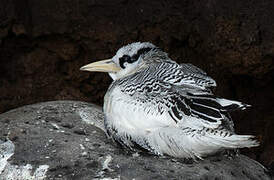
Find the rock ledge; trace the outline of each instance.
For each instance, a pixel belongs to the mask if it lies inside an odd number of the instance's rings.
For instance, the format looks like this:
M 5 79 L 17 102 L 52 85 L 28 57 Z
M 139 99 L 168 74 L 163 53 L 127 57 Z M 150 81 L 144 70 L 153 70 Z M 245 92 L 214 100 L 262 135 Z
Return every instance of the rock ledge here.
M 98 179 L 200 179 L 271 179 L 264 167 L 257 162 L 245 156 L 240 155 L 232 159 L 223 156 L 217 157 L 212 157 L 200 162 L 194 163 L 185 163 L 179 160 L 169 158 L 135 154 L 127 154 L 113 143 L 107 139 L 103 131 L 103 115 L 100 107 L 89 103 L 73 101 L 54 101 L 25 106 L 2 114 L 0 116 L 0 179 Z

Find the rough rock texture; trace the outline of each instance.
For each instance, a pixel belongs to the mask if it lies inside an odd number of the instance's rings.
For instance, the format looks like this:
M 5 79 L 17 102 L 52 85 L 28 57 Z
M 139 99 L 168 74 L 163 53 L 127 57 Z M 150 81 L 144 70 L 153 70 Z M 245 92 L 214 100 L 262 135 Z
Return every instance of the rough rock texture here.
M 219 156 L 211 157 L 203 161 L 195 162 L 185 162 L 179 159 L 174 159 L 167 157 L 159 157 L 150 155 L 126 153 L 109 140 L 106 137 L 102 129 L 103 118 L 101 108 L 94 105 L 77 101 L 55 101 L 30 105 L 9 111 L 0 115 L 0 159 L 0 179 L 6 180 L 9 177 L 21 179 L 33 178 L 65 180 L 70 179 L 101 179 L 105 178 L 114 179 L 191 179 L 195 180 L 216 179 L 259 179 L 266 180 L 270 179 L 266 169 L 257 162 L 243 155 L 233 157 Z M 9 139 L 5 142 L 4 143 L 4 139 Z
M 261 147 L 244 152 L 251 157 L 258 160 L 268 167 L 274 167 L 274 69 L 273 61 L 274 53 L 274 0 L 254 0 L 246 1 L 232 0 L 228 1 L 218 0 L 207 0 L 201 1 L 179 0 L 172 1 L 158 0 L 114 0 L 96 0 L 22 0 L 18 1 L 10 0 L 0 0 L 0 113 L 22 105 L 49 100 L 71 99 L 91 102 L 102 104 L 104 94 L 111 81 L 107 74 L 79 72 L 79 67 L 96 59 L 101 59 L 111 57 L 119 47 L 133 41 L 150 41 L 167 51 L 173 59 L 179 62 L 190 62 L 200 67 L 209 73 L 218 83 L 216 94 L 229 98 L 243 101 L 254 106 L 244 113 L 237 113 L 233 114 L 237 132 L 243 134 L 252 134 L 257 135 L 261 142 Z

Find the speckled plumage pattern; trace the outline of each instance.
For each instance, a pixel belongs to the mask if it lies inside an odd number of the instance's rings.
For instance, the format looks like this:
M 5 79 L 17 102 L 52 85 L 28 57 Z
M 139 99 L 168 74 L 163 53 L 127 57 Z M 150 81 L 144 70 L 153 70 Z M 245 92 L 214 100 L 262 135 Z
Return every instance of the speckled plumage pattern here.
M 216 82 L 203 71 L 192 64 L 178 64 L 167 57 L 168 55 L 150 43 L 133 43 L 121 48 L 112 59 L 118 66 L 123 60 L 123 66 L 120 72 L 109 74 L 115 80 L 110 86 L 104 100 L 105 127 L 109 136 L 122 145 L 132 150 L 139 148 L 145 149 L 157 155 L 163 155 L 165 154 L 176 157 L 199 159 L 225 149 L 229 149 L 258 146 L 258 142 L 249 135 L 238 135 L 234 133 L 233 123 L 229 115 L 229 111 L 240 109 L 245 109 L 248 105 L 238 102 L 215 97 L 210 88 L 216 86 Z M 129 60 L 127 59 L 134 56 L 134 59 Z M 145 47 L 146 51 L 142 51 Z

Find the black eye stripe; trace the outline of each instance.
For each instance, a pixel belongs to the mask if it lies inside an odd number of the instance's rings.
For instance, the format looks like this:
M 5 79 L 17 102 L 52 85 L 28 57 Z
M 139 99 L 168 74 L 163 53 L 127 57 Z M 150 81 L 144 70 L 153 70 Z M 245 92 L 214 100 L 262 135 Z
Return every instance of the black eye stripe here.
M 125 62 L 129 63 L 133 63 L 133 62 L 137 61 L 141 54 L 143 54 L 150 51 L 152 48 L 146 47 L 148 48 L 143 48 L 138 50 L 137 53 L 138 54 L 135 54 L 131 57 L 127 55 L 125 55 L 120 58 L 119 57 L 119 61 L 120 67 L 124 69 L 125 68 L 124 64 Z
M 120 67 L 124 69 L 125 68 L 124 64 L 125 62 L 129 62 L 131 58 L 129 57 L 131 56 L 125 55 L 123 56 L 120 58 L 119 57 L 119 61 Z

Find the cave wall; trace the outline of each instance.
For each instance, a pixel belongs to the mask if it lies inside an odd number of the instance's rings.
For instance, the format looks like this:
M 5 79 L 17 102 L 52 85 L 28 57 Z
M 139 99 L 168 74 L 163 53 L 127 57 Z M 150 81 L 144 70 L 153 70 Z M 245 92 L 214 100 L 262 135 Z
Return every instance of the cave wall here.
M 229 1 L 211 0 L 200 1 L 180 0 L 175 1 L 157 0 L 148 1 L 144 0 L 133 1 L 125 0 L 103 0 L 99 1 L 91 0 L 23 0 L 19 1 L 11 0 L 0 0 L 0 113 L 24 105 L 44 101 L 65 99 L 87 101 L 102 105 L 103 97 L 111 80 L 107 74 L 80 72 L 79 68 L 83 65 L 96 60 L 112 57 L 118 48 L 128 43 L 138 41 L 150 41 L 169 53 L 170 57 L 178 62 L 189 62 L 203 69 L 217 81 L 218 86 L 215 91 L 217 95 L 245 102 L 253 106 L 244 112 L 233 112 L 233 118 L 236 125 L 236 131 L 243 134 L 252 134 L 257 135 L 261 142 L 261 147 L 243 151 L 253 158 L 258 160 L 268 167 L 274 167 L 274 67 L 273 63 L 274 53 L 274 2 L 270 0 L 256 1 L 257 0 L 243 1 L 233 0 Z

